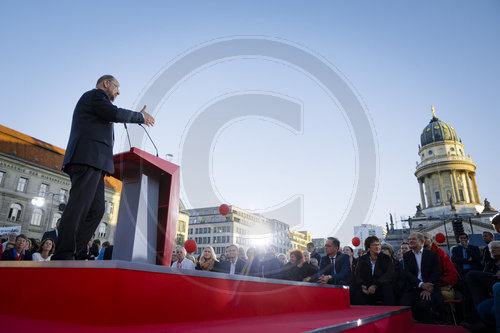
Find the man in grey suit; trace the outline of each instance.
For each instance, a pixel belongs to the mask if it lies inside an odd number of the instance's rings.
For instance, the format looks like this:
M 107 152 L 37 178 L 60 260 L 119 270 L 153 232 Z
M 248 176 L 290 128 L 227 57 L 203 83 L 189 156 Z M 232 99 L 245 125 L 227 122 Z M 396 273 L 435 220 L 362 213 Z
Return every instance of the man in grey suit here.
M 145 111 L 145 105 L 140 112 L 136 112 L 116 107 L 112 103 L 119 94 L 119 82 L 112 75 L 105 75 L 97 80 L 96 88 L 84 93 L 78 102 L 74 111 L 70 136 L 63 163 L 63 171 L 69 175 L 72 183 L 68 202 L 61 218 L 56 251 L 50 260 L 66 260 L 79 259 L 85 251 L 87 244 L 94 233 L 104 213 L 104 177 L 106 173 L 114 174 L 113 153 L 114 136 L 113 123 L 143 123 L 148 126 L 154 125 L 154 118 Z

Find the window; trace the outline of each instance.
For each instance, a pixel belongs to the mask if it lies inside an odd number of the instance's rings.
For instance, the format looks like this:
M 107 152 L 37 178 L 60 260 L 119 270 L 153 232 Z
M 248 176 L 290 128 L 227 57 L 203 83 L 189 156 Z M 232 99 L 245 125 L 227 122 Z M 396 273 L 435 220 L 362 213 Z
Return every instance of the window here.
M 46 184 L 42 183 L 40 186 L 38 196 L 41 197 L 45 197 L 47 193 L 48 189 L 48 184 Z
M 11 221 L 19 221 L 20 219 L 22 208 L 21 204 L 13 203 L 10 207 L 8 218 Z
M 440 192 L 438 191 L 439 192 L 435 192 L 436 202 L 439 203 L 441 202 Z
M 57 220 L 61 218 L 61 214 L 59 213 L 54 213 L 52 219 L 51 223 L 50 228 L 53 229 L 56 227 Z
M 40 226 L 41 224 L 42 217 L 43 213 L 41 209 L 37 208 L 35 210 L 34 208 L 33 214 L 31 220 L 31 225 Z
M 465 201 L 464 198 L 464 194 L 462 189 L 459 189 L 460 202 L 461 200 L 462 202 Z
M 3 184 L 3 181 L 5 177 L 5 172 L 1 171 L 0 172 L 0 186 L 4 185 Z
M 101 223 L 98 228 L 98 237 L 101 238 L 105 238 L 106 236 L 106 231 L 107 227 L 106 223 Z
M 59 201 L 61 202 L 65 202 L 66 201 L 67 191 L 66 189 L 60 189 L 59 197 Z
M 21 192 L 25 192 L 28 179 L 23 177 L 20 177 L 18 181 L 17 187 L 17 191 Z

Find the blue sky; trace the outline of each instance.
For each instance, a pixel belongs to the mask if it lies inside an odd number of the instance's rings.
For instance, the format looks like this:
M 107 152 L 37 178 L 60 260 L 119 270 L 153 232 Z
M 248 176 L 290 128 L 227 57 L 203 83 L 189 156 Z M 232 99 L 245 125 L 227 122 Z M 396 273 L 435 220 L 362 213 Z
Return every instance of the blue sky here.
M 431 118 L 430 106 L 434 104 L 438 118 L 454 127 L 477 166 L 477 178 L 481 199 L 487 197 L 495 209 L 500 207 L 499 181 L 496 167 L 499 162 L 498 144 L 494 134 L 500 120 L 497 97 L 500 85 L 499 61 L 500 5 L 497 1 L 349 1 L 215 1 L 211 2 L 133 1 L 88 1 L 80 3 L 57 1 L 2 1 L 0 15 L 0 77 L 2 124 L 63 148 L 67 142 L 74 105 L 83 92 L 93 87 L 97 78 L 104 73 L 115 74 L 121 83 L 121 93 L 115 104 L 133 109 L 152 79 L 180 55 L 209 41 L 234 36 L 259 36 L 287 40 L 310 50 L 327 61 L 343 75 L 363 101 L 375 129 L 379 156 L 378 189 L 371 213 L 364 222 L 384 225 L 390 212 L 397 217 L 413 215 L 420 196 L 414 173 L 421 131 Z M 312 231 L 314 238 L 327 236 L 346 211 L 355 179 L 356 153 L 349 126 L 338 106 L 307 76 L 295 69 L 278 62 L 255 58 L 226 61 L 204 69 L 184 81 L 155 112 L 158 124 L 150 131 L 162 155 L 174 153 L 174 162 L 179 162 L 183 137 L 191 120 L 210 101 L 226 94 L 244 91 L 272 91 L 302 101 L 304 109 L 304 130 L 298 136 L 272 122 L 252 117 L 233 124 L 220 133 L 213 149 L 212 176 L 222 201 L 251 210 L 263 210 L 297 194 L 304 197 L 304 228 Z M 337 233 L 344 243 L 352 238 L 352 228 L 346 228 Z M 122 126 L 116 126 L 118 152 L 123 146 Z M 153 153 L 153 148 L 147 144 L 145 149 Z

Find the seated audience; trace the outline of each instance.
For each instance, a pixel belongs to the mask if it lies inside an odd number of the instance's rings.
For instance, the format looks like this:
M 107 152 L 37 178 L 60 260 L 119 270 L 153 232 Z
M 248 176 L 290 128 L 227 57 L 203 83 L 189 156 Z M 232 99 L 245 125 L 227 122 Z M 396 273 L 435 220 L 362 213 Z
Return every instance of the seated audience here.
M 50 261 L 50 257 L 51 257 L 55 250 L 55 245 L 53 240 L 49 238 L 45 238 L 42 242 L 40 246 L 39 250 L 32 255 L 32 260 L 35 261 Z
M 219 267 L 219 263 L 216 257 L 213 247 L 209 246 L 204 248 L 203 252 L 197 264 L 196 265 L 196 270 L 213 271 L 217 272 Z
M 394 269 L 394 264 L 392 258 L 381 252 L 381 243 L 379 238 L 375 236 L 369 236 L 364 243 L 365 249 L 367 253 L 359 258 L 355 273 L 356 285 L 352 288 L 354 295 L 353 299 L 354 303 L 358 305 L 377 304 L 377 301 L 383 301 L 384 305 L 395 305 L 393 281 Z
M 311 280 L 313 275 L 314 275 L 315 271 L 311 264 L 305 262 L 303 254 L 300 250 L 295 250 L 290 252 L 290 259 L 288 263 L 283 267 L 283 279 L 287 280 L 296 281 L 302 281 L 307 282 Z
M 491 256 L 490 253 L 488 245 L 490 242 L 494 240 L 494 234 L 488 231 L 484 231 L 482 234 L 483 241 L 487 244 L 486 245 L 482 250 L 482 264 L 484 268 L 489 262 L 494 261 Z
M 287 255 L 286 255 L 282 253 L 277 256 L 277 257 L 281 263 L 282 266 L 286 265 L 288 262 L 289 261 Z
M 412 232 L 409 237 L 409 243 L 411 251 L 404 253 L 403 257 L 404 263 L 404 270 L 407 281 L 406 286 L 401 301 L 401 305 L 412 306 L 412 311 L 415 319 L 423 323 L 436 324 L 439 316 L 431 310 L 433 306 L 441 307 L 442 301 L 442 297 L 439 284 L 440 276 L 440 269 L 439 258 L 437 254 L 429 250 L 424 249 L 424 244 L 425 240 L 423 234 L 418 232 Z
M 32 255 L 29 251 L 25 250 L 28 243 L 28 238 L 23 234 L 19 234 L 15 239 L 15 243 L 14 248 L 6 250 L 2 253 L 2 260 L 11 261 L 32 261 Z
M 340 252 L 340 243 L 338 239 L 334 237 L 328 237 L 325 243 L 325 251 L 326 255 L 321 258 L 321 260 L 318 275 L 318 282 L 322 284 L 349 285 L 350 263 L 349 256 Z
M 281 270 L 283 265 L 281 261 L 276 256 L 277 251 L 277 247 L 271 244 L 267 249 L 267 251 L 261 263 L 261 273 L 264 278 L 282 279 L 282 272 Z
M 350 259 L 350 268 L 352 272 L 355 272 L 358 259 L 359 258 L 354 258 L 354 250 L 349 246 L 345 246 L 343 249 L 343 253 L 348 255 Z
M 2 243 L 3 247 L 3 251 L 4 253 L 7 249 L 6 248 L 8 243 L 14 243 L 15 245 L 16 236 L 17 236 L 15 232 L 11 232 L 13 233 L 10 233 L 7 240 L 6 240 Z
M 315 267 L 318 269 L 319 269 L 319 263 L 317 259 L 315 258 L 311 258 L 310 263 Z
M 107 248 L 111 245 L 110 244 L 108 241 L 105 241 L 102 245 L 102 246 L 97 257 L 97 260 L 104 260 L 104 255 L 106 248 Z
M 226 257 L 229 259 L 220 263 L 220 267 L 219 272 L 225 273 L 233 275 L 238 274 L 242 274 L 242 271 L 246 263 L 247 262 L 238 257 L 238 247 L 235 245 L 231 245 L 226 248 Z
M 448 255 L 433 241 L 430 233 L 423 233 L 424 237 L 424 248 L 438 254 L 440 266 L 440 278 L 439 282 L 441 289 L 442 294 L 444 299 L 454 299 L 455 295 L 453 287 L 454 287 L 458 280 L 458 273 L 454 265 Z
M 190 260 L 186 258 L 186 251 L 184 247 L 180 246 L 179 245 L 176 249 L 176 254 L 177 260 L 173 263 L 171 267 L 177 268 L 180 269 L 195 269 L 195 265 L 194 265 L 193 261 Z

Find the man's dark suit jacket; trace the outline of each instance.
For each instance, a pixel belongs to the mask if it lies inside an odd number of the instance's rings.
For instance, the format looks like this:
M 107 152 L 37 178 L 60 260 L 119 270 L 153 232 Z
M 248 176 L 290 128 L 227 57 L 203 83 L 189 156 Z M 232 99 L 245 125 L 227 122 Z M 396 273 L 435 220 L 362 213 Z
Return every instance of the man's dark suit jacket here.
M 218 272 L 225 273 L 230 273 L 231 264 L 231 260 L 227 260 L 223 262 L 222 262 L 217 269 Z M 242 271 L 246 263 L 245 261 L 240 258 L 238 258 L 236 262 L 235 273 L 236 274 L 242 274 Z
M 467 258 L 463 258 L 463 251 L 464 247 L 461 245 L 456 246 L 452 251 L 452 259 L 453 263 L 457 264 L 460 272 L 463 268 L 462 264 L 469 264 L 472 270 L 477 270 L 482 271 L 483 267 L 481 264 L 481 256 L 479 248 L 476 246 L 469 244 L 466 250 Z M 472 258 L 472 261 L 468 261 L 468 258 Z
M 404 270 L 407 281 L 407 288 L 418 288 L 419 282 L 429 282 L 434 284 L 435 288 L 439 287 L 440 273 L 440 267 L 438 254 L 430 250 L 424 249 L 422 254 L 421 269 L 422 280 L 418 280 L 418 268 L 416 259 L 413 250 L 407 252 L 403 255 L 404 265 Z
M 113 122 L 134 123 L 143 123 L 144 119 L 141 113 L 119 108 L 112 104 L 108 96 L 103 89 L 93 89 L 83 94 L 76 106 L 74 111 L 70 136 L 63 163 L 63 171 L 68 164 L 82 164 L 91 166 L 97 169 L 103 170 L 110 174 L 114 173 L 113 154 L 113 147 L 114 141 Z
M 55 242 L 57 242 L 57 235 L 55 230 L 51 230 L 44 233 L 42 237 L 42 241 L 48 238 L 52 239 Z
M 16 261 L 17 253 L 18 252 L 14 249 L 10 249 L 3 252 L 1 257 L 3 261 Z M 24 254 L 22 254 L 20 260 L 23 261 L 32 261 L 32 254 L 28 251 L 24 251 Z
M 343 285 L 350 285 L 350 259 L 348 255 L 338 252 L 335 262 L 335 270 L 337 273 L 335 275 L 330 258 L 327 256 L 323 256 L 321 259 L 319 268 L 318 277 L 320 277 L 323 275 L 332 275 L 333 278 L 328 281 L 328 284 Z
M 370 257 L 370 252 L 358 258 L 356 269 L 356 282 L 358 286 L 364 285 L 369 288 L 372 285 L 380 286 L 384 283 L 392 282 L 394 277 L 394 264 L 392 258 L 382 253 L 379 254 L 376 261 L 374 269 L 374 273 L 372 276 L 372 267 Z

